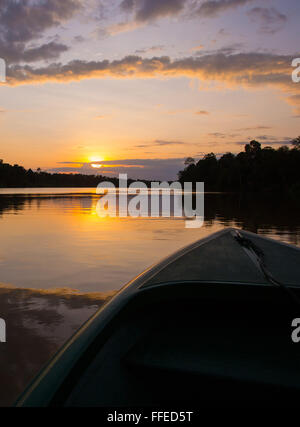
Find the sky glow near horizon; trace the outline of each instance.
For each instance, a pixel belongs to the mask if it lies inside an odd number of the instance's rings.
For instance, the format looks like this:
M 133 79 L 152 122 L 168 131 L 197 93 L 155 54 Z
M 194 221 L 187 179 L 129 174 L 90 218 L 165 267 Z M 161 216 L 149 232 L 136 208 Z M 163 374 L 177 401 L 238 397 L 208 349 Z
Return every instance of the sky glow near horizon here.
M 161 179 L 173 179 L 188 155 L 199 159 L 204 153 L 214 152 L 218 155 L 230 151 L 237 153 L 252 139 L 256 139 L 266 146 L 278 147 L 287 143 L 299 134 L 300 106 L 300 85 L 292 82 L 292 58 L 300 57 L 299 34 L 300 2 L 295 0 L 65 0 L 0 0 L 0 56 L 7 61 L 7 84 L 0 84 L 0 119 L 1 133 L 0 156 L 5 162 L 21 164 L 27 168 L 64 172 L 100 173 L 109 176 L 125 173 L 134 178 Z

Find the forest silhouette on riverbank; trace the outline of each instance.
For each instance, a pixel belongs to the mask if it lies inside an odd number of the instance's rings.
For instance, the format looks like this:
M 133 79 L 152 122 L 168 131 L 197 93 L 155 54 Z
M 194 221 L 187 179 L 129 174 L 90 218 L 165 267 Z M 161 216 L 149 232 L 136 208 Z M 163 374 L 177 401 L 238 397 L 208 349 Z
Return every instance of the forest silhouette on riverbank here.
M 179 182 L 205 182 L 205 191 L 236 192 L 256 192 L 278 192 L 288 194 L 294 197 L 300 196 L 300 136 L 292 141 L 292 148 L 285 146 L 275 149 L 271 147 L 262 148 L 260 143 L 254 140 L 245 145 L 245 150 L 236 155 L 229 152 L 218 159 L 214 153 L 207 154 L 202 159 L 197 162 L 192 158 L 188 158 L 185 163 L 185 169 L 179 172 Z
M 64 188 L 62 187 L 71 188 L 80 188 L 97 187 L 98 184 L 105 181 L 112 182 L 117 188 L 119 184 L 118 178 L 109 177 L 101 175 L 90 175 L 84 174 L 50 173 L 42 171 L 39 168 L 37 171 L 27 170 L 23 167 L 18 165 L 12 165 L 5 163 L 0 158 L 0 188 L 57 188 L 55 187 Z M 132 180 L 128 180 L 128 184 L 135 182 Z

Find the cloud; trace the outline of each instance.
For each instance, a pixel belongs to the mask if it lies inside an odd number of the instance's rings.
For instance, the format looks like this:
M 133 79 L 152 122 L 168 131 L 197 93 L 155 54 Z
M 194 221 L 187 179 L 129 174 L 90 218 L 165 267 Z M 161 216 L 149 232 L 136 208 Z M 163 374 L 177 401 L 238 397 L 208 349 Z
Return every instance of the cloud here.
M 65 45 L 60 43 L 50 42 L 51 43 L 44 44 L 38 47 L 34 48 L 30 48 L 20 53 L 18 58 L 15 58 L 15 61 L 33 62 L 42 60 L 47 59 L 47 60 L 56 59 L 62 53 L 68 50 L 68 47 Z
M 245 48 L 244 44 L 240 42 L 237 43 L 233 43 L 214 50 L 210 49 L 211 50 L 203 50 L 197 51 L 196 50 L 195 55 L 200 56 L 223 54 L 227 56 L 243 52 Z
M 120 11 L 128 15 L 127 19 L 111 26 L 106 31 L 110 34 L 117 34 L 121 32 L 131 31 L 162 18 L 171 17 L 180 15 L 186 18 L 205 17 L 215 17 L 220 13 L 230 9 L 245 5 L 253 1 L 254 0 L 207 0 L 203 2 L 202 0 L 122 0 L 120 4 Z
M 209 115 L 210 113 L 209 112 L 204 110 L 201 110 L 194 113 L 197 115 Z
M 273 34 L 283 28 L 287 21 L 287 16 L 281 13 L 274 8 L 268 8 L 256 7 L 247 12 L 247 13 L 250 18 L 253 22 L 258 23 L 260 27 L 260 31 L 264 33 Z
M 248 141 L 240 141 L 235 143 L 236 145 L 240 145 L 242 146 L 248 144 L 250 140 L 254 139 L 260 142 L 261 142 L 262 145 L 267 146 L 277 146 L 290 145 L 293 138 L 291 137 L 278 137 L 267 135 L 259 135 L 255 137 L 250 137 L 249 136 Z
M 164 46 L 162 45 L 156 45 L 158 46 L 147 47 L 149 48 L 137 49 L 135 52 L 135 54 L 139 55 L 144 54 L 151 53 L 164 50 Z
M 196 11 L 196 12 L 199 16 L 207 18 L 208 17 L 214 17 L 223 12 L 237 7 L 246 5 L 247 4 L 254 0 L 208 0 L 201 4 L 200 6 Z
M 81 0 L 35 0 L 33 3 L 32 0 L 13 1 L 9 0 L 1 0 L 0 17 L 0 56 L 5 58 L 7 61 L 15 63 L 22 61 L 31 62 L 43 59 L 52 59 L 59 56 L 63 51 L 68 50 L 66 46 L 54 42 L 45 44 L 35 47 L 28 46 L 28 43 L 41 38 L 45 31 L 58 26 L 70 18 L 78 11 L 81 6 Z
M 15 1 L 7 0 L 1 0 L 0 19 L 1 36 L 7 41 L 16 42 L 27 42 L 41 36 L 45 30 L 58 25 L 73 16 L 74 12 L 79 10 L 81 4 L 80 0 L 36 0 L 34 3 L 30 0 Z
M 134 21 L 139 22 L 145 22 L 152 21 L 156 19 L 168 16 L 176 15 L 182 11 L 185 5 L 185 0 L 123 0 L 120 6 L 123 11 L 127 12 L 134 13 Z
M 273 53 L 255 52 L 228 54 L 220 53 L 209 54 L 198 57 L 186 57 L 173 60 L 167 56 L 144 58 L 135 55 L 127 56 L 119 60 L 86 61 L 78 60 L 72 61 L 64 65 L 60 63 L 55 63 L 39 68 L 27 65 L 25 66 L 15 65 L 7 68 L 7 83 L 11 85 L 53 82 L 61 82 L 78 81 L 89 78 L 115 78 L 119 79 L 148 78 L 174 78 L 178 77 L 197 78 L 202 81 L 208 81 L 222 84 L 226 88 L 234 87 L 253 88 L 274 88 L 286 92 L 289 97 L 288 101 L 298 106 L 300 101 L 299 96 L 300 85 L 293 84 L 291 77 L 291 63 L 294 56 L 286 55 L 277 55 Z
M 113 35 L 123 32 L 131 31 L 141 27 L 149 23 L 155 22 L 158 19 L 177 15 L 182 12 L 188 0 L 123 0 L 120 4 L 120 10 L 128 15 L 128 19 L 122 22 L 109 26 L 106 31 L 110 34 Z
M 177 174 L 184 166 L 185 158 L 173 158 L 169 159 L 136 159 L 114 160 L 98 162 L 105 166 L 97 170 L 90 165 L 98 163 L 96 162 L 89 163 L 71 162 L 59 162 L 63 165 L 71 165 L 69 166 L 64 166 L 48 169 L 48 172 L 55 173 L 74 173 L 95 174 L 99 174 L 111 176 L 116 176 L 120 173 L 127 173 L 129 178 L 136 179 L 141 179 L 158 180 L 162 181 L 167 180 L 173 180 L 177 179 Z
M 211 137 L 221 139 L 230 138 L 234 138 L 240 135 L 236 134 L 222 133 L 218 132 L 214 132 L 212 133 L 208 133 L 208 136 Z
M 278 138 L 274 136 L 266 135 L 259 135 L 254 138 L 255 139 L 265 141 L 267 140 L 272 141 L 276 141 Z
M 133 21 L 129 21 L 131 22 L 123 22 L 115 24 L 110 26 L 103 32 L 102 28 L 100 31 L 100 33 L 101 35 L 106 34 L 112 35 L 116 35 L 120 33 L 131 31 L 135 30 L 143 26 L 141 25 L 143 24 Z
M 73 38 L 74 42 L 78 43 L 82 43 L 86 41 L 86 38 L 81 35 L 78 35 Z
M 262 143 L 265 146 L 280 146 L 291 145 L 291 141 L 288 141 L 284 139 L 285 140 L 269 141 L 267 140 Z
M 256 125 L 258 126 L 247 127 L 236 129 L 239 131 L 244 131 L 261 130 L 268 130 L 272 128 L 268 126 Z
M 253 1 L 254 0 L 207 0 L 205 1 L 195 0 L 123 0 L 120 4 L 121 11 L 131 15 L 131 21 L 121 23 L 119 29 L 120 31 L 122 26 L 124 30 L 132 29 L 130 27 L 126 27 L 130 22 L 135 23 L 138 25 L 144 25 L 145 23 L 152 22 L 158 19 L 170 16 L 175 16 L 182 13 L 186 8 L 190 17 L 200 16 L 201 17 L 214 17 L 227 10 L 242 6 Z
M 65 44 L 55 42 L 51 42 L 40 45 L 36 47 L 25 47 L 25 43 L 7 43 L 3 41 L 0 36 L 0 56 L 4 58 L 7 63 L 16 64 L 21 62 L 30 63 L 43 60 L 53 60 L 58 58 L 61 54 L 69 49 Z
M 194 77 L 204 80 L 213 80 L 226 82 L 232 84 L 238 84 L 256 86 L 264 86 L 265 84 L 276 85 L 291 83 L 291 64 L 292 56 L 250 52 L 231 55 L 219 53 L 197 57 L 186 57 L 172 60 L 167 56 L 148 58 L 133 55 L 117 60 L 88 61 L 74 60 L 64 65 L 60 63 L 54 63 L 44 67 L 36 68 L 29 66 L 11 66 L 8 70 L 8 80 L 9 84 L 34 83 L 49 81 L 63 82 L 80 80 L 88 78 L 104 78 L 108 77 L 123 78 L 152 78 L 175 77 Z
M 185 8 L 189 11 L 189 16 L 192 17 L 198 16 L 203 17 L 214 17 L 227 10 L 237 8 L 235 7 L 246 5 L 254 0 L 207 0 L 203 2 L 202 0 L 136 0 L 123 0 L 120 5 L 121 11 L 133 15 L 132 22 L 143 24 L 154 21 L 160 18 L 171 16 L 175 16 L 183 12 Z
M 154 143 L 154 145 L 161 146 L 179 145 L 184 145 L 187 143 L 180 141 L 172 141 L 160 140 L 156 140 Z
M 194 111 L 193 109 L 175 109 L 173 110 L 169 110 L 161 112 L 164 114 L 173 115 L 185 113 L 191 113 L 197 115 L 208 115 L 211 113 L 205 110 Z
M 142 148 L 160 146 L 158 147 L 165 146 L 180 145 L 184 145 L 188 144 L 188 143 L 180 141 L 174 141 L 160 140 L 156 140 L 151 143 L 147 144 L 137 145 L 136 148 Z
M 203 49 L 204 49 L 204 45 L 202 44 L 200 44 L 196 46 L 191 48 L 190 51 L 193 52 L 198 52 Z

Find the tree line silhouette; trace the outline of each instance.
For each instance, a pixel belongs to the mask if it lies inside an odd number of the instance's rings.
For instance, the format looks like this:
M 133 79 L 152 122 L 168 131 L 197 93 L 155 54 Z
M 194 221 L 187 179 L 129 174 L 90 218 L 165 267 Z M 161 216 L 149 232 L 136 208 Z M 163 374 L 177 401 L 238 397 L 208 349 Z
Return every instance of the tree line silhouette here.
M 245 150 L 236 155 L 229 152 L 218 159 L 214 153 L 209 153 L 197 162 L 191 157 L 187 158 L 185 164 L 185 169 L 179 172 L 179 180 L 181 183 L 186 182 L 205 182 L 205 191 L 236 192 L 276 192 L 284 193 L 294 196 L 292 197 L 300 196 L 300 136 L 292 141 L 291 148 L 284 146 L 277 149 L 270 147 L 262 148 L 260 142 L 253 140 L 245 146 Z
M 118 178 L 109 177 L 100 175 L 71 174 L 61 173 L 55 173 L 53 174 L 41 171 L 40 168 L 35 172 L 30 169 L 26 170 L 24 167 L 17 165 L 12 165 L 5 163 L 0 158 L 0 188 L 23 188 L 56 187 L 96 187 L 100 182 L 107 181 L 112 182 L 117 188 L 119 183 Z M 128 180 L 130 185 L 134 180 Z

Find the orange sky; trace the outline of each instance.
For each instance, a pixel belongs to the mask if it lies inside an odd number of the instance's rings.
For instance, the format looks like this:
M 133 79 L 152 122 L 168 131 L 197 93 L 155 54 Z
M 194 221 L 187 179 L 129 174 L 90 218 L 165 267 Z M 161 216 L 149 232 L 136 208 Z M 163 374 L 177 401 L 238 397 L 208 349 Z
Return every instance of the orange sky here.
M 0 86 L 0 118 L 1 134 L 0 157 L 7 162 L 52 171 L 115 173 L 126 170 L 135 176 L 158 178 L 159 167 L 164 168 L 163 178 L 173 179 L 184 158 L 188 156 L 199 158 L 205 153 L 213 151 L 218 155 L 228 151 L 239 152 L 250 139 L 258 139 L 263 145 L 280 146 L 299 134 L 300 96 L 300 85 L 292 82 L 292 59 L 297 56 L 298 24 L 300 13 L 300 4 L 295 0 L 282 1 L 256 0 L 210 2 L 205 0 L 169 0 L 103 1 L 101 8 L 96 10 L 94 1 L 66 0 L 64 7 L 53 0 L 37 1 L 35 6 L 28 0 L 18 3 L 13 10 L 10 1 L 4 0 L 6 6 L 0 12 L 0 26 L 5 30 L 0 37 L 0 56 L 7 61 L 7 83 Z M 101 162 L 103 168 L 92 168 L 90 163 Z

